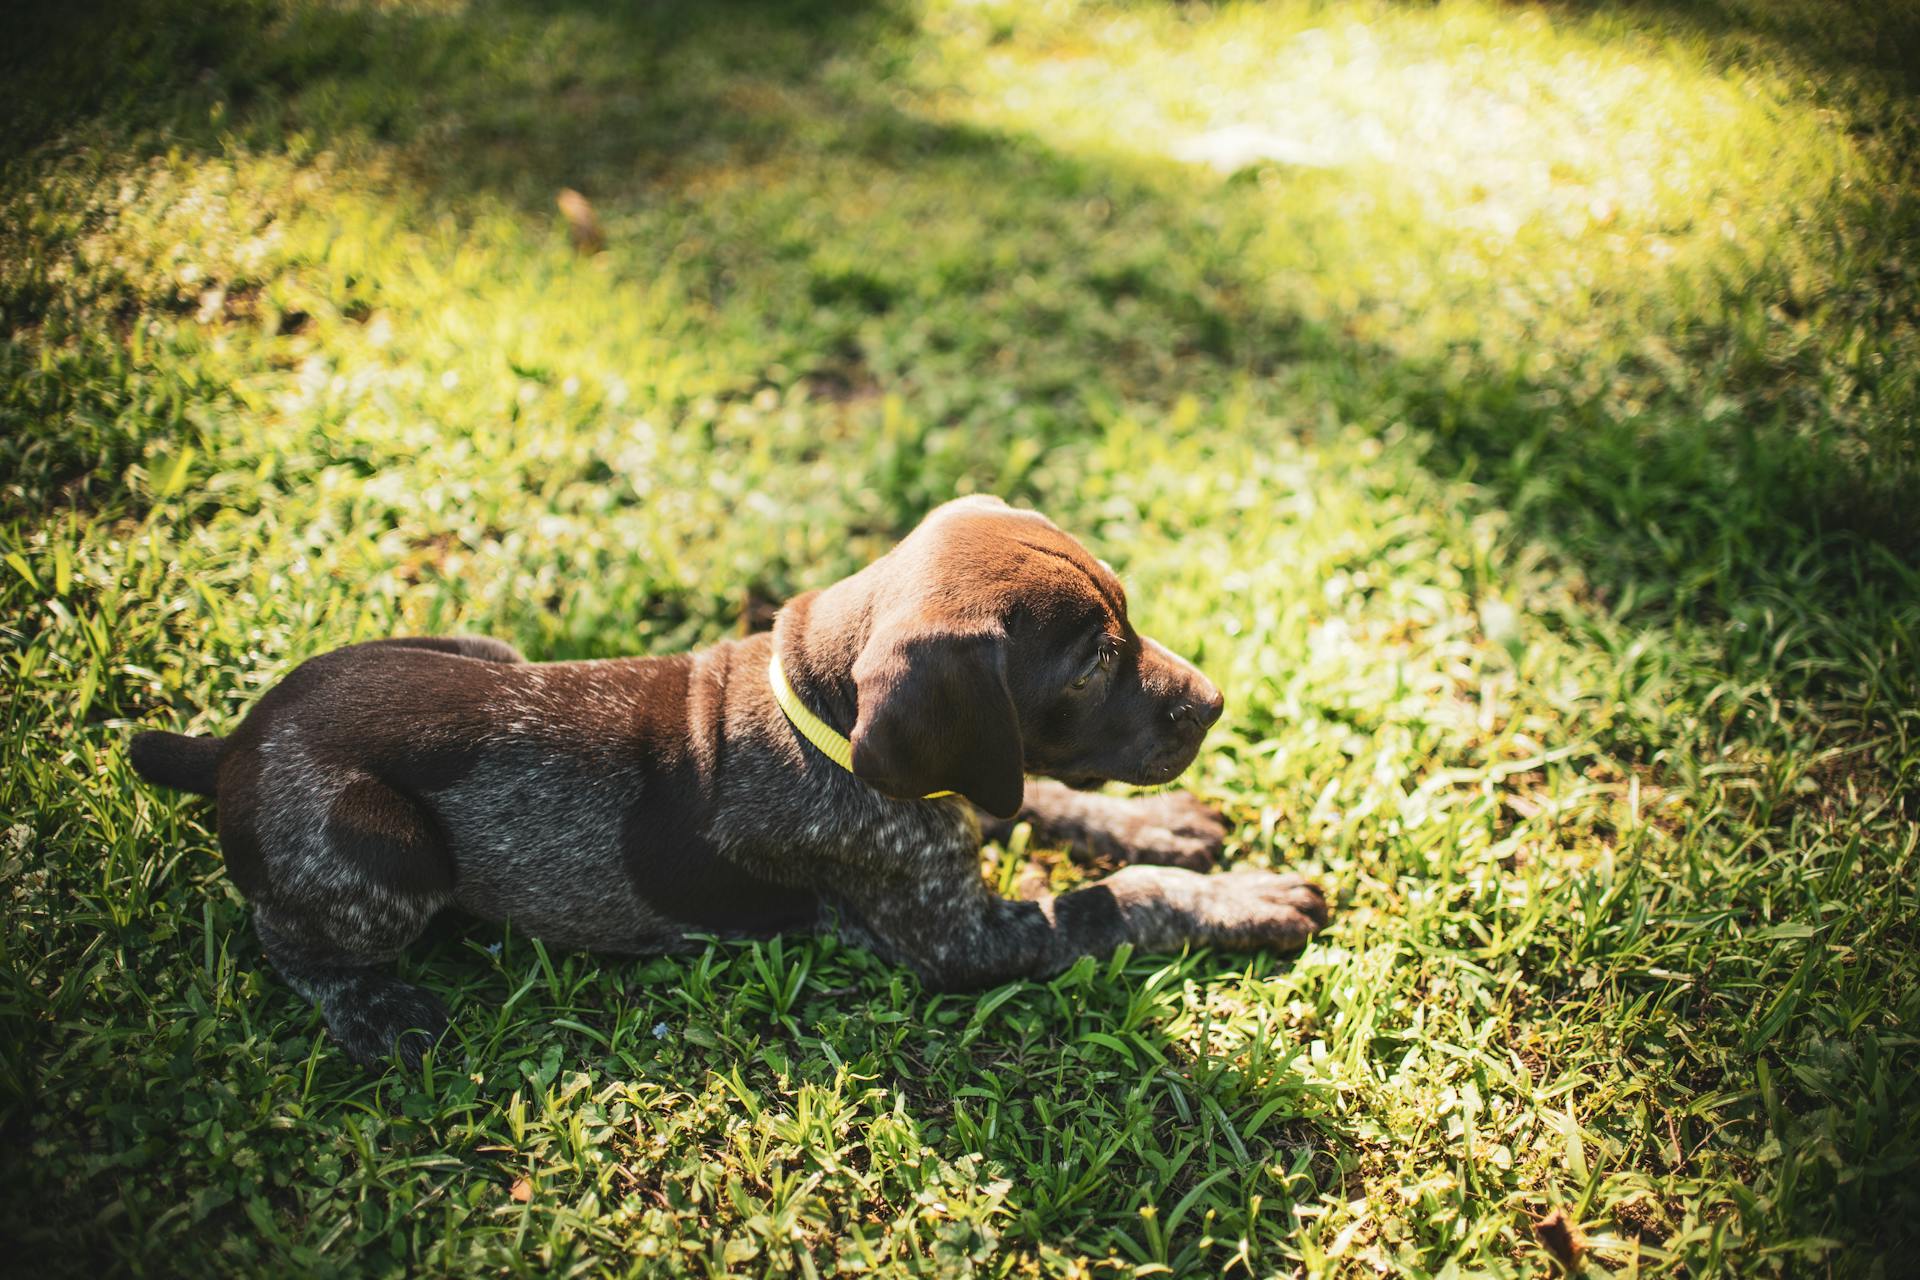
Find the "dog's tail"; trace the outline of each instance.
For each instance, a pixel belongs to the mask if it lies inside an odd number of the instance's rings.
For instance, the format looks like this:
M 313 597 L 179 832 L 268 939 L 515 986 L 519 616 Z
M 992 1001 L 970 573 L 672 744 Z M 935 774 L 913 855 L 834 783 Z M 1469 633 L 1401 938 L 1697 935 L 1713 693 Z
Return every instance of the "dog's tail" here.
M 138 733 L 131 740 L 129 754 L 135 770 L 148 780 L 163 786 L 205 795 L 213 795 L 216 789 L 217 771 L 223 740 L 216 737 L 197 737 L 167 732 L 154 731 Z

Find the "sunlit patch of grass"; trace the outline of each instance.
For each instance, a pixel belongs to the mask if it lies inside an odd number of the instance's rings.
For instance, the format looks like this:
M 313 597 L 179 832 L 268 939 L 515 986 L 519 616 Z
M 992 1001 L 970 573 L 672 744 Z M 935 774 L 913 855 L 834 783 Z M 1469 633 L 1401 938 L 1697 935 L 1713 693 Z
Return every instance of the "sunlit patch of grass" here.
M 936 5 L 916 72 L 937 118 L 1016 132 L 1153 177 L 1173 198 L 1188 197 L 1235 260 L 1235 275 L 1262 305 L 1306 317 L 1399 358 L 1457 363 L 1469 352 L 1471 375 L 1538 383 L 1541 413 L 1599 401 L 1632 417 L 1682 383 L 1713 416 L 1738 403 L 1855 458 L 1870 441 L 1879 467 L 1912 465 L 1911 434 L 1862 385 L 1899 381 L 1918 355 L 1913 321 L 1862 324 L 1849 278 L 1893 229 L 1843 215 L 1856 198 L 1911 170 L 1898 141 L 1884 138 L 1865 156 L 1847 120 L 1807 93 L 1800 68 L 1755 59 L 1729 65 L 1699 36 L 1648 33 L 1617 13 L 1589 14 L 1488 4 L 1083 5 L 1063 2 L 1040 6 Z M 1803 372 L 1810 328 L 1850 349 L 1828 376 L 1853 386 L 1822 405 L 1779 404 L 1777 375 Z M 1895 139 L 1913 135 L 1911 110 L 1893 112 Z M 1893 227 L 1912 220 L 1896 203 Z
M 1453 4 L 1439 9 L 1295 4 L 1186 11 L 1157 5 L 1061 16 L 1070 35 L 1056 42 L 1044 26 L 1017 24 L 1011 39 L 981 41 L 979 28 L 1007 19 L 989 6 L 960 6 L 947 13 L 955 34 L 932 64 L 954 80 L 956 109 L 977 122 L 1025 128 L 1066 149 L 1211 165 L 1229 174 L 1260 169 L 1289 233 L 1336 221 L 1354 238 L 1349 254 L 1390 260 L 1440 238 L 1469 274 L 1510 252 L 1504 274 L 1540 276 L 1533 255 L 1557 246 L 1578 260 L 1583 236 L 1607 231 L 1588 253 L 1636 272 L 1683 255 L 1699 241 L 1743 240 L 1792 221 L 1796 207 L 1746 197 L 1787 188 L 1813 205 L 1862 169 L 1843 130 L 1812 108 L 1793 103 L 1786 78 L 1754 74 L 1732 81 L 1695 50 L 1620 38 L 1617 28 L 1491 5 Z M 1308 263 L 1322 257 L 1311 238 L 1295 254 Z M 1380 280 L 1380 293 L 1396 293 L 1403 280 Z
M 0 214 L 0 891 L 8 905 L 0 1004 L 7 1235 L 47 1269 L 727 1273 L 1254 1274 L 1549 1270 L 1529 1223 L 1557 1205 L 1586 1232 L 1588 1269 L 1859 1273 L 1912 1247 L 1915 1099 L 1916 583 L 1901 515 L 1915 444 L 1912 98 L 1878 63 L 1803 58 L 1754 13 L 1733 34 L 1662 10 L 1434 6 L 555 6 L 164 5 L 15 67 Z M 1189 780 L 1237 819 L 1230 859 L 1307 869 L 1338 897 L 1336 925 L 1299 959 L 1129 956 L 966 1000 L 936 998 L 860 951 L 795 938 L 638 963 L 548 952 L 506 932 L 451 932 L 404 963 L 457 1006 L 456 1031 L 423 1078 L 360 1076 L 262 961 L 200 806 L 135 784 L 122 746 L 137 723 L 220 731 L 302 656 L 396 631 L 488 630 L 543 658 L 675 650 L 735 631 L 744 601 L 831 582 L 951 493 L 984 488 L 1049 510 L 1127 574 L 1140 625 L 1203 662 L 1232 707 Z M 1072 886 L 1088 873 L 1018 838 L 990 859 L 996 883 Z M 576 253 L 553 203 L 561 185 L 588 193 L 605 251 Z M 1862 7 L 1834 45 L 1854 58 L 1891 19 Z

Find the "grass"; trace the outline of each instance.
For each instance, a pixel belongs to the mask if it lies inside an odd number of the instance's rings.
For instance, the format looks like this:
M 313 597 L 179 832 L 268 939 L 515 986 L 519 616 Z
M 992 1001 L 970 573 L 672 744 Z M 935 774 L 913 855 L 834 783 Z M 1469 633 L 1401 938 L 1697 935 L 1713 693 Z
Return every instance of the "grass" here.
M 1752 0 L 1697 5 L 893 3 L 633 6 L 593 0 L 424 0 L 414 3 L 34 5 L 0 60 L 0 649 L 7 667 L 0 744 L 0 1126 L 9 1263 L 35 1274 L 1552 1274 L 1534 1223 L 1559 1209 L 1580 1228 L 1584 1274 L 1896 1275 L 1920 1242 L 1920 983 L 1915 956 L 1919 784 L 1920 181 L 1913 8 Z M 936 997 L 860 951 L 798 937 L 642 962 L 553 952 L 499 929 L 450 926 L 405 967 L 454 1003 L 457 1029 L 422 1076 L 359 1074 L 264 963 L 220 863 L 208 806 L 136 786 L 123 747 L 135 724 L 221 731 L 296 661 L 357 637 L 462 628 L 498 634 L 543 659 L 676 650 L 733 632 L 748 604 L 832 581 L 882 549 L 934 501 L 983 489 L 1043 507 L 1126 573 L 1141 624 L 1200 660 L 1229 694 L 1229 714 L 1188 780 L 1238 819 L 1229 859 L 1310 870 L 1338 897 L 1337 923 L 1297 959 L 1125 956 L 974 998 Z M 578 255 L 553 204 L 564 185 L 595 202 L 607 249 Z M 987 866 L 1008 887 L 1036 857 L 1058 887 L 1086 873 L 1017 839 Z

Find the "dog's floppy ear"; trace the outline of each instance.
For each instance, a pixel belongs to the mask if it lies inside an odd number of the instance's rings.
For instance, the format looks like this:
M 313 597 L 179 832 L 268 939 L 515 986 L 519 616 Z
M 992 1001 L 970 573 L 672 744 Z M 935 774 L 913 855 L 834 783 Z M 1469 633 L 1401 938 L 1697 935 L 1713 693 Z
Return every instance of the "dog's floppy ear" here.
M 875 632 L 853 666 L 858 708 L 851 738 L 853 773 L 881 791 L 904 798 L 918 798 L 937 791 L 955 791 L 996 817 L 1012 818 L 1023 800 L 1023 753 L 1019 725 L 1007 678 L 1005 636 L 997 631 L 958 632 L 933 626 L 894 625 Z

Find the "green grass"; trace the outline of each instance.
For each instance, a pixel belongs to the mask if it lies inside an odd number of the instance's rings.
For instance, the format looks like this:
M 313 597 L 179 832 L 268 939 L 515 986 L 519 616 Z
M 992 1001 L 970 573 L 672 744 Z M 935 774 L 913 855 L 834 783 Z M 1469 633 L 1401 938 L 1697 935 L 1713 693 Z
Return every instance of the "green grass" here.
M 1920 1245 L 1920 812 L 1920 384 L 1920 18 L 1911 7 L 1732 0 L 1716 5 L 882 3 L 714 6 L 578 0 L 422 0 L 419 4 L 153 1 L 12 13 L 0 64 L 0 634 L 6 714 L 0 729 L 0 1157 L 7 1264 L 35 1274 L 1551 1274 L 1532 1223 L 1560 1208 L 1584 1229 L 1588 1274 L 1899 1275 Z M 1229 859 L 1309 870 L 1338 898 L 1336 924 L 1297 959 L 1132 956 L 958 1000 L 830 940 L 788 939 L 643 962 L 552 952 L 492 928 L 451 928 L 405 962 L 457 1015 L 425 1076 L 360 1074 L 266 966 L 220 863 L 208 806 L 137 786 L 123 752 L 135 724 L 220 731 L 302 657 L 360 637 L 461 628 L 499 634 L 541 659 L 679 650 L 735 631 L 745 603 L 825 584 L 874 556 L 934 502 L 975 489 L 1040 506 L 1123 570 L 1142 626 L 1204 662 L 1230 708 L 1188 781 L 1239 821 Z M 1249 124 L 1279 136 L 1280 161 L 1199 164 L 1195 142 Z M 553 203 L 563 185 L 595 201 L 608 247 L 576 255 Z M 1062 888 L 1086 874 L 1017 840 L 987 870 L 1009 888 L 1034 856 Z

